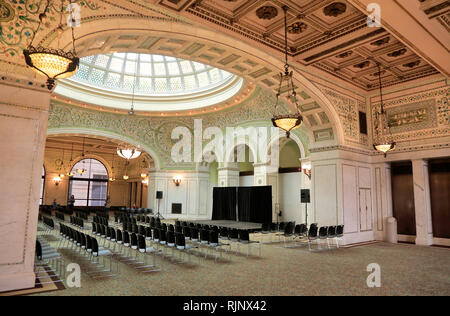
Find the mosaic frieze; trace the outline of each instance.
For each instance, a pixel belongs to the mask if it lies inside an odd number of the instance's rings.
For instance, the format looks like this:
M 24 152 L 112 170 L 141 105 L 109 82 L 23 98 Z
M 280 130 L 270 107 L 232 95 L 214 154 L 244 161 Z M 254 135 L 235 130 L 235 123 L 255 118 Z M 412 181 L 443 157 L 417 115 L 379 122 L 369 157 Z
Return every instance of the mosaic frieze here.
M 264 90 L 258 89 L 252 97 L 239 106 L 221 112 L 194 117 L 169 118 L 157 117 L 130 116 L 107 112 L 101 112 L 55 102 L 51 104 L 49 116 L 49 129 L 68 128 L 83 128 L 109 132 L 125 136 L 151 148 L 159 157 L 164 169 L 173 167 L 194 168 L 194 164 L 181 164 L 173 162 L 171 158 L 171 149 L 174 143 L 171 137 L 172 132 L 175 127 L 184 126 L 193 131 L 194 119 L 202 119 L 203 129 L 213 125 L 223 130 L 227 127 L 237 126 L 245 123 L 254 122 L 258 126 L 271 126 L 270 119 L 273 113 L 273 106 L 276 100 L 272 94 Z M 302 141 L 306 149 L 310 146 L 305 127 L 293 131 Z
M 355 141 L 359 140 L 358 111 L 360 105 L 356 100 L 327 89 L 322 89 L 322 90 L 331 102 L 335 108 L 339 115 L 344 131 L 345 138 L 351 140 Z
M 449 110 L 448 99 L 450 92 L 450 88 L 446 87 L 427 91 L 418 94 L 389 100 L 384 103 L 388 119 L 395 141 L 399 142 L 406 141 L 445 136 L 450 135 L 449 120 Z M 375 120 L 376 114 L 380 109 L 380 103 L 375 103 L 372 107 L 372 119 Z

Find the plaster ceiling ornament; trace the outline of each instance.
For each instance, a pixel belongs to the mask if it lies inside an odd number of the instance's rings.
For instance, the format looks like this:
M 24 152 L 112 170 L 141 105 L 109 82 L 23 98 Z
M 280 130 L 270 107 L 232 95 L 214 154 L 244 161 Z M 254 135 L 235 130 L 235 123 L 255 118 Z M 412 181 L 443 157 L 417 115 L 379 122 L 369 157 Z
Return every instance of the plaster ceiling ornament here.
M 416 62 L 412 62 L 404 64 L 403 63 L 403 67 L 410 68 L 414 68 L 420 65 L 421 63 L 421 61 L 414 61 Z
M 270 20 L 278 16 L 278 9 L 272 6 L 262 6 L 264 7 L 260 7 L 256 12 L 257 17 L 260 19 L 266 20 Z
M 338 58 L 342 59 L 352 56 L 353 52 L 354 51 L 347 51 L 349 52 L 345 52 L 336 56 Z
M 72 51 L 64 51 L 59 49 L 55 49 L 47 47 L 37 46 L 32 46 L 37 33 L 47 18 L 47 12 L 49 12 L 51 4 L 49 0 L 47 0 L 47 3 L 43 11 L 39 16 L 39 22 L 28 47 L 23 52 L 25 58 L 26 64 L 39 74 L 47 77 L 47 89 L 52 90 L 55 85 L 55 80 L 68 78 L 74 75 L 78 69 L 79 63 L 79 59 L 76 54 L 74 31 L 75 20 L 73 16 L 70 16 L 72 22 L 71 26 L 72 36 L 72 43 L 73 47 Z M 64 4 L 64 0 L 61 0 L 60 22 L 59 26 L 62 26 L 63 16 L 65 7 Z M 70 5 L 73 3 L 70 1 Z
M 0 0 L 0 23 L 4 22 L 8 22 L 14 19 L 15 15 L 15 11 L 12 6 L 7 3 L 3 0 Z
M 386 37 L 384 38 L 370 43 L 370 45 L 379 47 L 389 43 L 390 41 L 390 37 Z
M 279 105 L 282 92 L 282 89 L 286 89 L 287 93 L 287 97 L 288 101 L 292 103 L 295 107 L 297 113 L 291 114 L 277 114 L 275 113 L 272 119 L 272 122 L 274 126 L 286 131 L 286 137 L 290 138 L 291 131 L 298 128 L 302 125 L 303 119 L 302 115 L 300 114 L 297 96 L 293 79 L 293 72 L 289 70 L 288 51 L 288 33 L 287 16 L 288 6 L 283 6 L 284 14 L 285 36 L 285 71 L 280 73 L 280 82 L 278 91 L 277 96 L 277 100 L 275 106 L 275 111 Z
M 357 68 L 362 69 L 367 68 L 370 64 L 370 62 L 368 61 L 364 61 L 364 62 L 354 65 L 354 68 Z
M 324 14 L 327 16 L 337 17 L 338 16 L 345 13 L 347 9 L 347 5 L 344 3 L 340 2 L 336 2 L 326 6 L 323 10 Z
M 405 48 L 401 48 L 403 49 L 397 50 L 396 51 L 386 54 L 390 57 L 399 57 L 403 55 L 407 52 L 407 49 Z
M 376 114 L 376 121 L 375 138 L 373 144 L 374 149 L 384 154 L 384 157 L 386 157 L 388 152 L 393 151 L 397 144 L 393 141 L 393 137 L 388 120 L 386 110 L 385 112 L 384 105 L 382 88 L 381 71 L 381 64 L 377 63 L 378 68 L 378 72 L 380 95 L 380 112 Z M 380 135 L 385 131 L 389 132 L 386 136 Z
M 296 22 L 288 27 L 288 33 L 293 34 L 298 34 L 302 33 L 307 30 L 308 26 L 308 25 L 302 22 Z

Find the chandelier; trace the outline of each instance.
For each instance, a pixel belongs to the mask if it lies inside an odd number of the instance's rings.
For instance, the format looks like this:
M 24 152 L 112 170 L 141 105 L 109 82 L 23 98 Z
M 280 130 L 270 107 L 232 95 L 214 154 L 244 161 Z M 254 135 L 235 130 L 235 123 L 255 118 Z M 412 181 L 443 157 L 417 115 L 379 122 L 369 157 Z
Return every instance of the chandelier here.
M 87 172 L 87 169 L 85 167 L 85 158 L 84 160 L 85 154 L 85 136 L 83 139 L 83 150 L 82 154 L 83 160 L 83 168 L 80 168 L 76 169 L 76 172 L 79 174 L 83 174 Z
M 288 94 L 286 99 L 294 104 L 297 112 L 294 114 L 288 114 L 278 115 L 274 114 L 272 121 L 273 125 L 285 131 L 287 138 L 290 138 L 291 131 L 300 127 L 303 121 L 303 118 L 299 111 L 297 96 L 293 79 L 293 71 L 289 71 L 288 54 L 288 37 L 287 14 L 288 6 L 283 7 L 284 12 L 285 34 L 285 71 L 280 73 L 280 83 L 277 95 L 277 101 L 275 106 L 275 110 L 279 105 L 283 87 L 284 86 Z
M 71 156 L 70 160 L 69 165 L 71 165 L 73 161 L 73 143 L 72 141 Z M 69 177 L 73 177 L 75 175 L 73 171 L 69 171 L 66 175 Z
M 397 144 L 393 141 L 393 137 L 390 129 L 390 125 L 388 121 L 386 112 L 384 108 L 383 96 L 382 89 L 381 70 L 380 63 L 377 63 L 378 69 L 379 82 L 380 92 L 380 112 L 376 114 L 376 121 L 382 123 L 375 128 L 376 135 L 373 146 L 376 151 L 383 153 L 385 158 L 387 157 L 387 153 L 394 150 Z M 387 137 L 382 138 L 380 134 L 381 133 L 380 129 L 389 131 Z
M 141 154 L 141 152 L 139 149 L 132 147 L 121 147 L 117 148 L 117 154 L 122 158 L 127 159 L 125 160 L 130 160 L 138 158 Z
M 50 0 L 47 0 L 47 4 L 43 12 L 39 16 L 39 21 L 38 26 L 27 49 L 23 51 L 26 63 L 30 67 L 38 73 L 47 77 L 47 89 L 52 90 L 55 85 L 55 80 L 68 78 L 74 75 L 78 69 L 79 65 L 79 59 L 76 54 L 75 44 L 74 29 L 75 21 L 71 13 L 72 23 L 71 25 L 73 50 L 66 52 L 60 49 L 47 48 L 40 46 L 33 46 L 33 41 L 43 22 L 46 17 L 46 13 L 50 6 Z M 62 20 L 64 9 L 64 0 L 61 0 L 61 7 L 60 24 L 57 30 L 62 30 Z M 72 4 L 70 0 L 70 5 Z
M 114 157 L 115 157 L 113 153 L 112 156 L 112 162 L 111 173 L 112 173 L 110 178 L 109 179 L 110 182 L 115 182 L 116 180 L 114 176 Z

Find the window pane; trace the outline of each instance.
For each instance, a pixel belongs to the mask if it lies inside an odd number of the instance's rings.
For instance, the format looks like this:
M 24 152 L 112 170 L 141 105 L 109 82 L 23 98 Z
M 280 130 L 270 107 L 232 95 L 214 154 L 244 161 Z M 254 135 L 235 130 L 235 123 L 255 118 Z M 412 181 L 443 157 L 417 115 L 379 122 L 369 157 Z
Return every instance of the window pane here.
M 171 76 L 175 76 L 180 74 L 180 72 L 179 67 L 177 62 L 172 62 L 167 64 L 168 65 L 169 75 Z
M 114 58 L 113 58 L 110 65 L 110 69 L 113 71 L 122 72 L 123 65 L 124 61 L 122 59 Z
M 102 163 L 96 160 L 91 159 L 89 174 L 89 178 L 94 179 L 99 179 L 108 180 L 108 174 L 106 169 Z
M 141 63 L 139 69 L 141 77 L 142 76 L 151 76 L 152 74 L 152 64 L 150 63 Z
M 107 65 L 110 58 L 110 56 L 104 55 L 98 55 L 95 62 L 95 65 L 98 66 L 105 68 Z
M 87 206 L 87 200 L 76 200 L 74 204 L 74 206 Z
M 163 63 L 156 63 L 155 65 L 154 63 L 155 71 L 155 75 L 160 76 L 165 76 L 166 74 L 165 64 Z
M 184 61 L 180 62 L 182 69 L 183 73 L 192 73 L 193 71 L 193 69 L 190 61 Z
M 69 189 L 69 197 L 74 194 L 75 200 L 75 206 L 104 206 L 107 195 L 108 183 L 108 173 L 104 165 L 100 161 L 93 159 L 84 159 L 75 165 L 72 171 L 77 174 L 70 180 Z M 77 170 L 84 169 L 87 171 L 82 174 L 76 173 Z M 93 201 L 89 200 L 93 199 Z
M 88 181 L 72 180 L 70 182 L 69 195 L 69 199 L 71 195 L 74 195 L 76 201 L 75 205 L 79 205 L 77 200 L 83 200 L 87 199 L 89 182 Z
M 103 200 L 103 204 L 106 199 L 107 193 L 107 182 L 90 182 L 90 186 L 89 199 L 99 200 Z M 105 205 L 100 205 L 103 206 Z

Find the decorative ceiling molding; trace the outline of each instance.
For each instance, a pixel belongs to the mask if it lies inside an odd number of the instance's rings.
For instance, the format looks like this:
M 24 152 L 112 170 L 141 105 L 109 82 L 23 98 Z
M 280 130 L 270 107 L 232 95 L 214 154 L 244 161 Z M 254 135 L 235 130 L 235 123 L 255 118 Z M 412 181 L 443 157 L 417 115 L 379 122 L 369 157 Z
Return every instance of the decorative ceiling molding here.
M 410 61 L 397 64 L 395 58 L 401 59 L 402 55 L 396 56 L 386 56 L 394 51 L 409 50 L 406 54 L 411 59 L 421 59 L 411 51 L 392 35 L 382 28 L 375 29 L 367 27 L 367 16 L 359 11 L 347 1 L 313 0 L 303 0 L 294 3 L 288 0 L 268 1 L 213 1 L 209 0 L 195 1 L 178 0 L 178 6 L 168 5 L 169 0 L 148 0 L 153 3 L 164 6 L 177 12 L 181 15 L 237 37 L 243 40 L 254 43 L 263 49 L 268 48 L 281 55 L 284 51 L 283 40 L 283 24 L 275 14 L 275 10 L 279 11 L 285 5 L 289 6 L 289 15 L 288 20 L 291 30 L 288 37 L 291 57 L 300 64 L 320 69 L 332 76 L 339 78 L 366 91 L 378 89 L 377 79 L 364 72 L 356 71 L 348 63 L 349 59 L 355 64 L 360 63 L 372 56 L 385 69 L 389 69 L 382 81 L 389 85 L 393 85 L 429 76 L 439 74 L 437 70 L 422 60 L 422 67 L 407 68 L 402 66 Z M 346 61 L 335 57 L 349 52 Z M 370 68 L 375 73 L 374 62 Z M 259 17 L 271 17 L 268 21 Z

